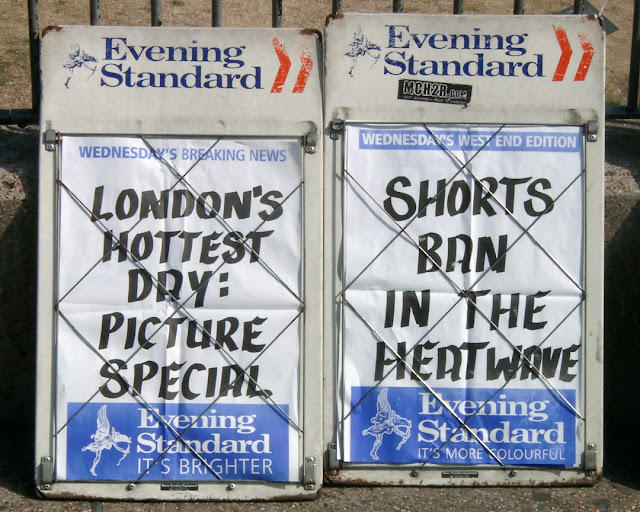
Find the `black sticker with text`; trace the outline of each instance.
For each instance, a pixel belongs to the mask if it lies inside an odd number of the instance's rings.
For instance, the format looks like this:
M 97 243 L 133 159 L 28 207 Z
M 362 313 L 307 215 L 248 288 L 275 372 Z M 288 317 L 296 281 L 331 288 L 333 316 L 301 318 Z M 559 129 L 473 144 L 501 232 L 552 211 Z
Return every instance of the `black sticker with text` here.
M 454 84 L 416 80 L 404 79 L 399 80 L 398 95 L 398 99 L 430 102 L 461 105 L 466 105 L 471 101 L 472 86 L 468 85 Z

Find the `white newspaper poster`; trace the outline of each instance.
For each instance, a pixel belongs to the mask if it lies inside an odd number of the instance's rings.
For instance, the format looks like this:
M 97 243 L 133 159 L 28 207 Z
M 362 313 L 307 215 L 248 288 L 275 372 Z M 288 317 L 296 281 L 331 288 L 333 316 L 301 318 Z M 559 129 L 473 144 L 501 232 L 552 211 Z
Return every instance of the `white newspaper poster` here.
M 581 463 L 581 357 L 583 285 L 584 136 L 582 127 L 545 126 L 349 124 L 347 130 L 344 183 L 343 241 L 344 245 L 342 344 L 342 454 L 346 462 L 548 466 L 573 467 Z
M 163 138 L 88 136 L 65 136 L 62 140 L 59 180 L 59 245 L 56 408 L 57 474 L 60 480 L 175 481 L 225 480 L 298 481 L 300 352 L 302 315 L 301 251 L 302 141 L 293 139 Z

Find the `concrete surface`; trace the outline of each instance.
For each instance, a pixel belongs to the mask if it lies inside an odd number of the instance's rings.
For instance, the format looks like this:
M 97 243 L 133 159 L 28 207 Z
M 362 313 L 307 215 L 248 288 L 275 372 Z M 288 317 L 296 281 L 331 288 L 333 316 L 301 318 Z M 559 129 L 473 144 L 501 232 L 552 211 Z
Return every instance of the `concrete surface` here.
M 36 498 L 32 482 L 33 456 L 36 265 L 37 158 L 38 128 L 0 127 L 0 511 L 84 511 L 88 512 L 133 511 L 139 512 L 224 510 L 229 511 L 330 511 L 334 510 L 387 511 L 568 511 L 590 510 L 609 511 L 640 510 L 640 442 L 634 437 L 640 434 L 640 380 L 638 369 L 640 356 L 640 239 L 640 121 L 609 121 L 606 128 L 605 307 L 605 468 L 603 481 L 592 487 L 566 488 L 357 488 L 325 487 L 316 501 L 292 503 L 113 503 L 66 501 L 44 501 Z

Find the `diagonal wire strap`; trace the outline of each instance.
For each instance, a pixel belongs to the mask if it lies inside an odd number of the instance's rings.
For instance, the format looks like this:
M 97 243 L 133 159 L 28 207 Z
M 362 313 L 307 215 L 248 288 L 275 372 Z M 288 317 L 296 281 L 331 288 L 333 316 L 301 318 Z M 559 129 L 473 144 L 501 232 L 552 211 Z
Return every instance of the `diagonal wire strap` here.
M 289 322 L 260 352 L 246 368 L 241 367 L 224 346 L 215 339 L 193 316 L 185 306 L 198 292 L 201 287 L 207 285 L 204 280 L 191 295 L 181 302 L 169 291 L 147 270 L 147 274 L 152 278 L 154 286 L 163 292 L 165 300 L 177 307 L 147 339 L 146 344 L 141 344 L 124 363 L 131 361 L 139 351 L 148 346 L 150 341 L 172 317 L 179 313 L 184 317 L 192 320 L 200 331 L 208 336 L 227 360 L 242 370 L 235 380 L 248 378 L 248 384 L 259 391 L 259 396 L 273 408 L 298 432 L 303 432 L 293 420 L 255 380 L 248 370 L 276 341 L 286 331 L 300 318 L 304 311 L 304 304 L 298 296 L 248 244 L 245 236 L 241 245 L 230 251 L 230 258 L 244 245 L 261 264 L 265 270 L 276 278 L 296 299 L 300 306 L 297 313 Z M 106 381 L 58 431 L 62 431 L 85 406 L 95 398 L 103 387 L 111 380 L 117 377 L 126 383 L 128 392 L 138 401 L 146 405 L 166 428 L 176 437 L 139 478 L 143 478 L 151 469 L 177 442 L 185 445 L 217 478 L 221 478 L 184 439 L 184 435 L 189 431 L 202 415 L 221 398 L 222 393 L 204 409 L 200 416 L 179 434 L 161 417 L 127 381 L 120 373 L 120 369 L 107 361 L 85 337 L 81 335 L 77 329 L 59 309 L 60 304 L 102 261 L 101 257 L 59 300 L 57 306 L 58 314 L 74 333 L 112 369 L 110 376 Z M 186 183 L 218 218 L 229 232 L 234 232 L 233 228 L 219 216 L 217 211 L 185 180 L 186 175 L 195 167 L 202 157 L 181 175 L 160 155 L 154 151 L 159 159 L 177 175 L 178 179 L 165 195 L 182 182 Z M 115 242 L 110 250 L 119 250 L 125 252 L 128 259 L 137 267 L 146 271 L 144 266 L 121 241 L 116 238 L 100 220 L 92 217 L 95 225 L 103 233 L 109 233 Z M 92 216 L 92 211 L 59 179 L 58 185 L 67 192 L 72 199 L 88 216 Z M 302 180 L 278 205 L 271 214 L 265 217 L 256 229 L 258 229 L 273 216 L 277 213 L 278 209 L 302 187 Z M 222 261 L 212 274 L 216 274 L 229 258 Z M 235 381 L 228 384 L 229 389 L 234 386 Z M 132 229 L 141 222 L 142 218 L 133 225 Z M 153 149 L 144 138 L 143 140 L 149 148 Z M 219 139 L 209 148 L 213 148 L 218 143 Z M 163 201 L 162 196 L 157 203 Z
M 343 415 L 343 421 L 390 375 L 399 364 L 403 364 L 447 409 L 447 405 L 403 360 L 396 352 L 347 300 L 345 294 L 347 290 L 401 234 L 423 253 L 452 286 L 457 289 L 459 298 L 435 324 L 413 346 L 406 355 L 413 351 L 428 335 L 456 306 L 464 298 L 472 303 L 481 315 L 520 356 L 520 363 L 518 369 L 524 365 L 554 391 L 565 404 L 578 418 L 585 419 L 576 409 L 519 348 L 514 345 L 497 327 L 490 318 L 479 310 L 473 296 L 455 284 L 443 270 L 407 232 L 407 228 L 422 212 L 417 212 L 403 228 L 345 168 L 345 174 L 396 226 L 398 231 L 393 238 L 353 280 L 344 287 L 339 300 L 350 308 L 355 314 L 388 349 L 396 356 L 396 362 L 388 371 L 360 400 L 347 415 Z M 542 246 L 530 233 L 530 229 L 543 215 L 538 216 L 529 226 L 524 227 L 515 217 L 469 168 L 469 163 L 480 151 L 476 152 L 470 160 L 464 163 L 426 126 L 425 127 L 435 139 L 460 166 L 458 172 L 448 180 L 447 184 L 464 170 L 492 197 L 521 229 L 523 233 L 510 245 L 501 258 L 525 235 L 529 236 L 544 253 L 581 292 L 580 300 L 573 308 L 536 347 L 537 351 L 549 338 L 580 306 L 584 300 L 584 292 L 582 288 Z M 463 421 L 454 414 L 460 425 L 451 435 L 445 444 L 460 430 L 464 429 L 472 433 L 467 424 L 492 398 L 491 396 L 475 413 Z M 550 210 L 556 202 L 585 172 L 583 170 L 566 186 L 547 208 L 543 214 Z M 480 275 L 469 289 L 469 293 L 487 273 L 500 262 L 496 261 Z M 502 391 L 516 375 L 517 370 L 509 375 L 502 387 L 497 390 L 493 396 Z M 436 196 L 424 205 L 424 210 L 447 186 L 437 191 Z M 428 463 L 444 446 L 443 443 L 424 464 Z M 498 458 L 488 450 L 497 461 L 502 464 Z M 486 147 L 488 140 L 481 149 Z

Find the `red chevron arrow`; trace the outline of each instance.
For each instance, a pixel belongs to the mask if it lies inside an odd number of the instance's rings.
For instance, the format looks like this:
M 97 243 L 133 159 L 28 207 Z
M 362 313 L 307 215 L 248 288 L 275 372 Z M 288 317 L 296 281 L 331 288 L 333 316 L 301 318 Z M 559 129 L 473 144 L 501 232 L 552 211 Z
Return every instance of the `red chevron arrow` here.
M 313 66 L 313 62 L 311 58 L 310 54 L 307 48 L 302 48 L 300 57 L 302 65 L 296 81 L 295 85 L 293 89 L 293 93 L 302 93 L 305 87 L 311 70 Z
M 275 36 L 272 41 L 272 42 L 277 55 L 280 62 L 280 66 L 274 81 L 271 91 L 271 93 L 281 93 L 291 66 L 291 62 L 284 46 Z
M 575 76 L 575 81 L 584 81 L 592 60 L 594 54 L 594 50 L 593 46 L 591 42 L 585 34 L 578 34 L 584 53 L 578 67 L 578 70 Z
M 566 32 L 562 27 L 558 27 L 554 25 L 554 31 L 562 52 L 555 72 L 552 81 L 561 81 L 563 80 L 571 58 L 573 52 L 572 51 Z

